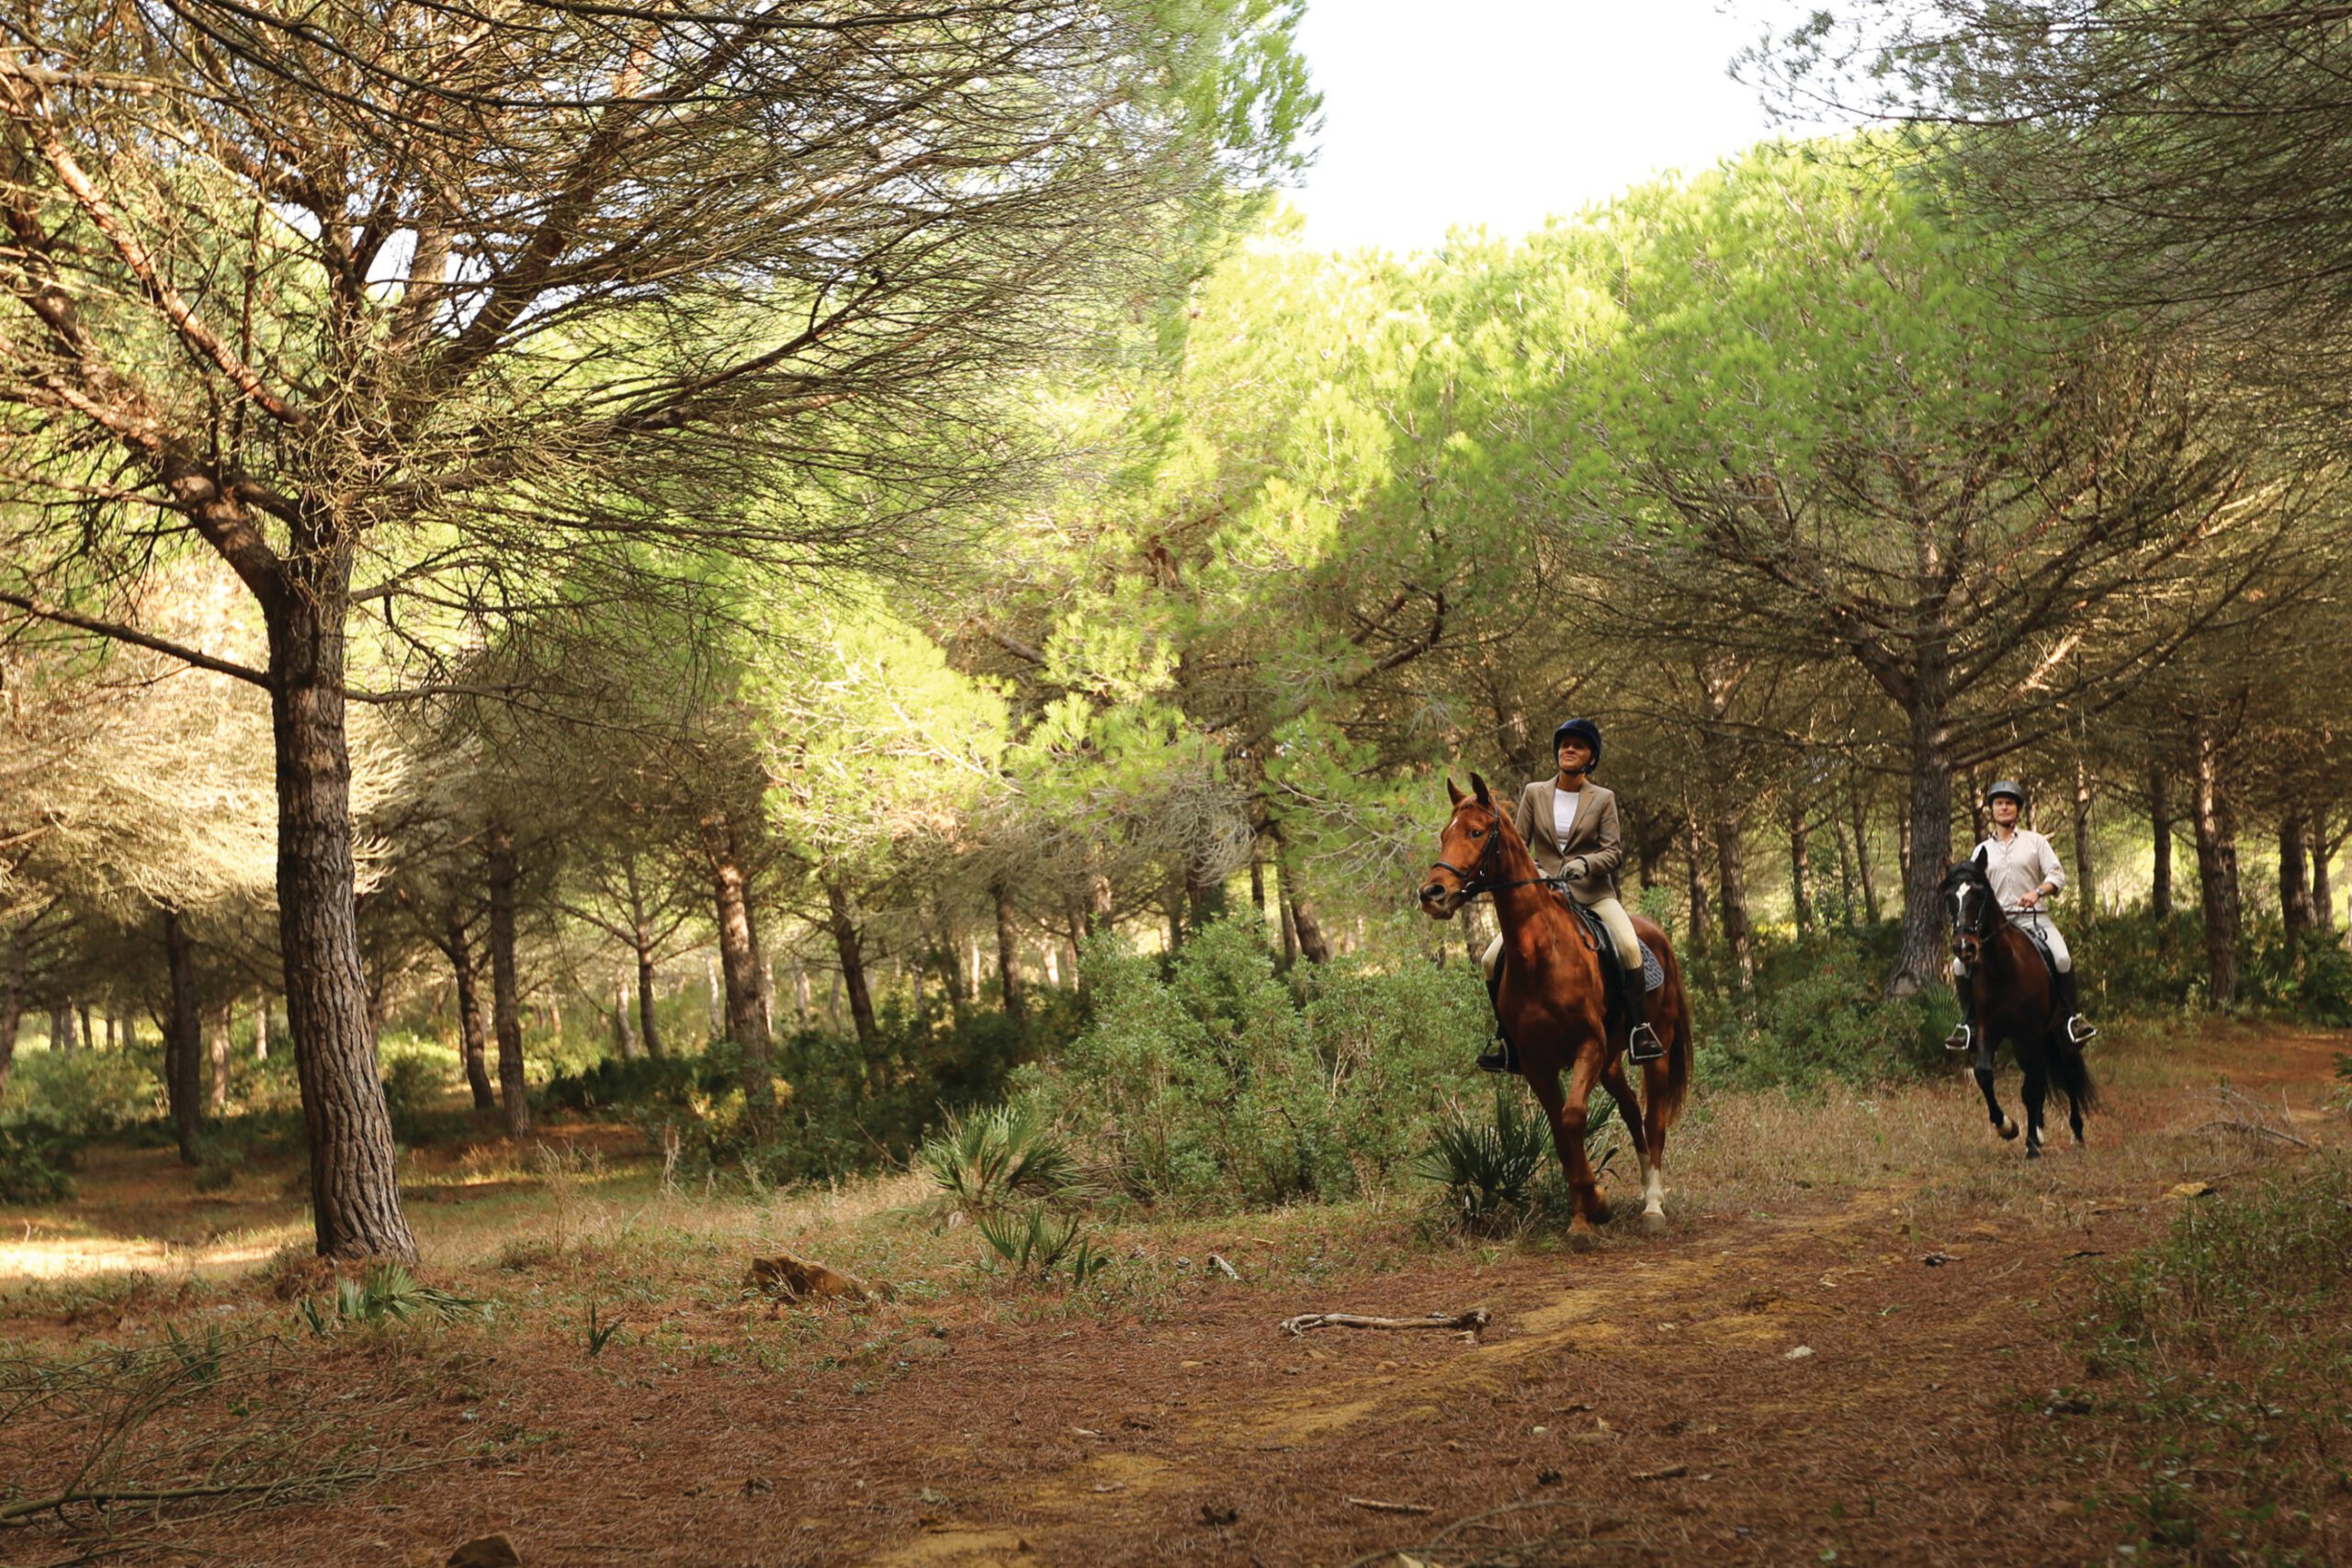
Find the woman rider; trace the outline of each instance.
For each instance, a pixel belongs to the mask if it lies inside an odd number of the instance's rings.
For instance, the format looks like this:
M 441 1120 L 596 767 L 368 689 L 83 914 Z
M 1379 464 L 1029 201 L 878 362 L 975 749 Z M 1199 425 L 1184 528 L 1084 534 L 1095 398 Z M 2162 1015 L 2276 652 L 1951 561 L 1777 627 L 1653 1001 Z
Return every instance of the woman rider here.
M 2008 779 L 1993 784 L 1984 798 L 1993 821 L 1992 832 L 1975 850 L 1973 856 L 1985 874 L 1995 897 L 2010 920 L 2039 940 L 2050 954 L 2054 974 L 2056 1009 L 2071 1042 L 2079 1046 L 2096 1036 L 2097 1030 L 2079 1011 L 2078 987 L 2068 946 L 2044 906 L 2065 886 L 2065 874 L 2048 838 L 2016 824 L 2027 798 L 2021 786 Z M 1972 1024 L 1964 1019 L 1946 1043 L 1957 1051 L 1972 1045 Z
M 1560 725 L 1554 735 L 1557 776 L 1528 784 L 1518 801 L 1514 820 L 1542 874 L 1599 917 L 1609 932 L 1624 976 L 1632 1025 L 1628 1053 L 1634 1062 L 1655 1061 L 1666 1054 L 1648 1016 L 1649 996 L 1643 987 L 1643 952 L 1629 917 L 1616 895 L 1613 874 L 1624 857 L 1614 793 L 1589 781 L 1601 756 L 1602 736 L 1595 721 L 1578 716 Z M 1499 999 L 1502 939 L 1498 934 L 1483 957 L 1491 999 Z M 1489 1071 L 1510 1071 L 1515 1064 L 1507 1035 L 1501 1048 L 1480 1056 L 1479 1066 Z

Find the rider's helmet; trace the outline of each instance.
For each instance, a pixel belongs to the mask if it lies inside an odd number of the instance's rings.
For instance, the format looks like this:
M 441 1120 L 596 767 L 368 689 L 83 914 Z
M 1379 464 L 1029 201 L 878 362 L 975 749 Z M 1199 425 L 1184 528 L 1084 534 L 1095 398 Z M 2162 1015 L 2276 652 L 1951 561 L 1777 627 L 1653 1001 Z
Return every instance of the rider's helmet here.
M 1602 750 L 1601 731 L 1596 722 L 1585 717 L 1574 717 L 1561 724 L 1555 731 L 1552 745 L 1555 756 L 1560 744 L 1566 739 L 1575 738 L 1582 739 L 1592 751 L 1592 769 L 1597 770 L 1600 761 Z
M 2029 802 L 2023 787 L 2012 780 L 2004 779 L 1995 783 L 1984 792 L 1984 802 L 1988 807 L 1997 797 L 2007 796 L 2015 801 L 2022 811 Z

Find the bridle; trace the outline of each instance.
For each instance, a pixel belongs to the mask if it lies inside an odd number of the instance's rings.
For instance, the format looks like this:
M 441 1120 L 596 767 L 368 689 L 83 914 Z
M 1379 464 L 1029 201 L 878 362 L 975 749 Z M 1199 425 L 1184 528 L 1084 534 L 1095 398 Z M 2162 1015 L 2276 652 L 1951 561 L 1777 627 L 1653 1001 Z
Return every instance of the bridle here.
M 1954 955 L 1964 964 L 1973 964 L 1981 959 L 1985 932 L 1984 918 L 1970 919 L 1969 904 L 1972 896 L 1980 892 L 1991 898 L 1990 886 L 1973 878 L 1962 878 L 1951 890 L 1953 935 L 1952 949 Z
M 1489 868 L 1498 853 L 1500 820 L 1498 814 L 1479 837 L 1482 848 L 1474 871 L 1466 871 L 1443 859 L 1435 862 L 1431 870 L 1445 869 L 1461 880 L 1460 897 L 1467 899 L 1487 892 L 1536 885 L 1552 885 L 1555 879 L 1541 875 L 1532 878 L 1502 880 Z

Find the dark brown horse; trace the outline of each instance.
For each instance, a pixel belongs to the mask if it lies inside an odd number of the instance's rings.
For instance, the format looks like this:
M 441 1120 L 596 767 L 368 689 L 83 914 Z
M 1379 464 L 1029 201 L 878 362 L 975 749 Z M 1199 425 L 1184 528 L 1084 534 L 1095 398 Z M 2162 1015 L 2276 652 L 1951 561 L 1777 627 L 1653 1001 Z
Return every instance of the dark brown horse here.
M 2069 1039 L 2055 1001 L 2049 968 L 2033 942 L 2005 915 L 1981 865 L 1972 859 L 1951 865 L 1942 886 L 1953 933 L 1956 981 L 1972 1031 L 1973 1071 L 1993 1123 L 2004 1139 L 2016 1139 L 2018 1125 L 2002 1111 L 1995 1093 L 1995 1055 L 2002 1040 L 2014 1042 L 2023 1077 L 2027 1158 L 2041 1156 L 2044 1102 L 2053 1079 L 2069 1098 L 2070 1128 L 2078 1145 L 2083 1143 L 2083 1115 L 2097 1105 L 2097 1094 L 2080 1047 Z
M 1635 931 L 1657 956 L 1666 975 L 1660 1004 L 1651 1012 L 1667 1055 L 1643 1066 L 1644 1093 L 1638 1105 L 1625 1072 L 1625 1027 L 1611 1028 L 1601 953 L 1539 872 L 1510 814 L 1496 805 L 1484 780 L 1473 773 L 1470 796 L 1447 783 L 1454 811 L 1441 838 L 1440 857 L 1419 895 L 1422 908 L 1434 919 L 1445 919 L 1479 893 L 1491 892 L 1504 942 L 1498 1011 L 1550 1126 L 1575 1203 L 1571 1233 L 1584 1233 L 1611 1217 L 1585 1151 L 1589 1096 L 1597 1082 L 1608 1090 L 1634 1137 L 1641 1166 L 1645 1230 L 1665 1229 L 1663 1162 L 1666 1135 L 1688 1097 L 1693 1045 L 1691 1016 L 1676 957 L 1660 927 L 1634 916 Z

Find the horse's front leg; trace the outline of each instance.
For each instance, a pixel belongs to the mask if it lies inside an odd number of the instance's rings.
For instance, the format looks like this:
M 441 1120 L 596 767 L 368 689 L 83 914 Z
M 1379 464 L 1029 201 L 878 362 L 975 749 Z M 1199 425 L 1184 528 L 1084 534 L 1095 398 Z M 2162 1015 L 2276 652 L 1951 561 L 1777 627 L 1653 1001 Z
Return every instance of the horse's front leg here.
M 1531 1082 L 1546 1116 L 1572 1197 L 1571 1235 L 1589 1234 L 1593 1223 L 1607 1223 L 1611 1210 L 1599 1194 L 1597 1180 L 1587 1156 L 1585 1145 L 1589 1095 L 1599 1075 L 1598 1051 L 1589 1048 L 1580 1052 L 1570 1067 L 1565 1096 L 1557 1071 L 1547 1071 L 1531 1076 Z
M 2005 1141 L 2016 1138 L 2018 1132 L 2018 1124 L 2003 1111 L 1996 1099 L 1995 1088 L 1995 1073 L 1991 1059 L 1992 1051 L 1980 1045 L 1976 1065 L 1973 1067 L 1973 1075 L 1983 1095 L 1991 1122 Z
M 1664 1232 L 1662 1158 L 1664 1137 L 1660 1116 L 1637 1103 L 1624 1067 L 1625 1058 L 1619 1055 L 1611 1058 L 1600 1080 L 1616 1105 L 1638 1159 L 1644 1205 L 1642 1226 L 1646 1234 Z M 1663 1094 L 1664 1062 L 1649 1064 L 1645 1070 L 1648 1104 L 1657 1105 Z

